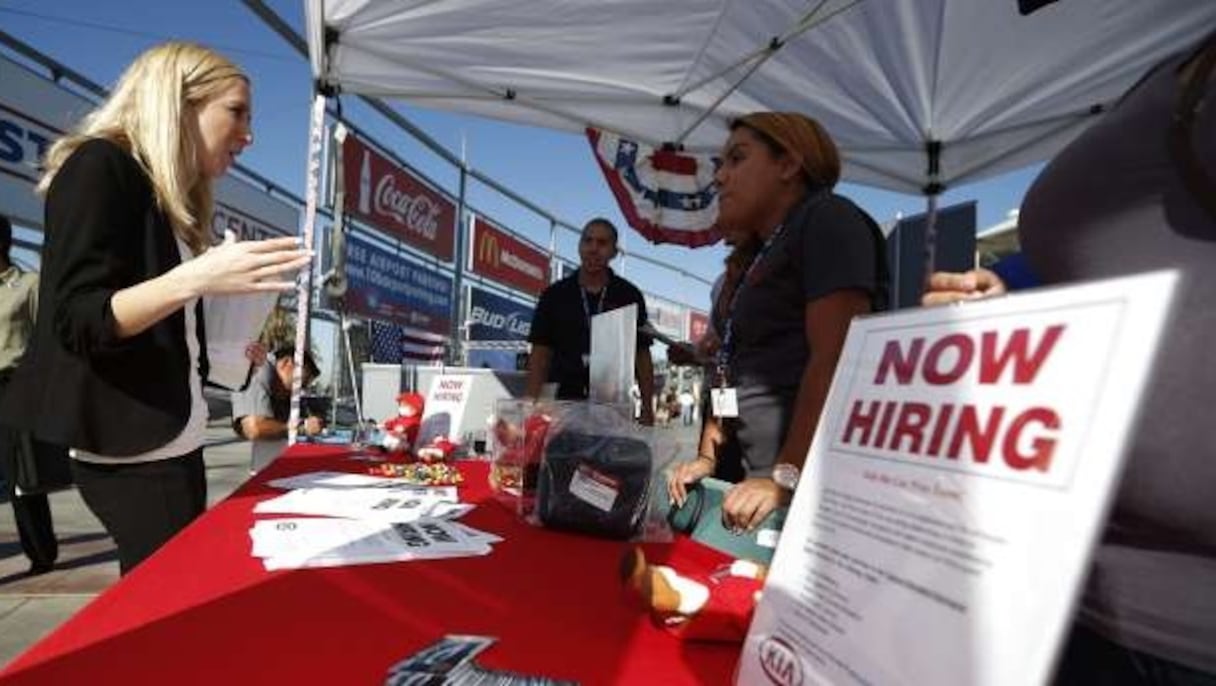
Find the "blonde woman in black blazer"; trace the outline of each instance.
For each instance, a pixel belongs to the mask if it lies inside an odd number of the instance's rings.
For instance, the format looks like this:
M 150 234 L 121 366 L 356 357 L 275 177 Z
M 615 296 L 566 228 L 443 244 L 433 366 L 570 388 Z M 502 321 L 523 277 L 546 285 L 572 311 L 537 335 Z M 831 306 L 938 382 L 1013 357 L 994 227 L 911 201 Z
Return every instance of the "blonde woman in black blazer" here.
M 41 305 L 28 360 L 16 374 L 2 411 L 6 421 L 49 442 L 73 447 L 73 472 L 83 498 L 117 543 L 121 569 L 124 575 L 204 510 L 206 492 L 201 449 L 207 417 L 201 389 L 207 370 L 200 300 L 205 296 L 291 289 L 290 274 L 307 264 L 311 256 L 291 238 L 210 245 L 213 183 L 252 141 L 250 81 L 233 63 L 205 47 L 175 41 L 147 50 L 129 66 L 110 98 L 49 150 L 38 189 L 46 198 Z

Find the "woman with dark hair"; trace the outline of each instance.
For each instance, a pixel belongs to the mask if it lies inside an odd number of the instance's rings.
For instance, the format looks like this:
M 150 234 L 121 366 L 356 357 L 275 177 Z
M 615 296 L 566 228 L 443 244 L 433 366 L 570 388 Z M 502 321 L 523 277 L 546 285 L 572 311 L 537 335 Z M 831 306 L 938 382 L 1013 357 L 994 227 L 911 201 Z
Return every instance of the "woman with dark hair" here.
M 754 528 L 792 492 L 808 451 L 851 318 L 885 306 L 888 276 L 883 235 L 874 221 L 852 202 L 832 192 L 841 172 L 836 146 L 818 122 L 800 114 L 764 112 L 746 115 L 732 123 L 716 179 L 719 189 L 719 223 L 756 235 L 761 246 L 723 302 L 725 321 L 713 386 L 729 401 L 718 406 L 696 459 L 677 464 L 668 482 L 669 495 L 677 507 L 685 502 L 686 486 L 713 473 L 717 457 L 710 450 L 714 433 L 731 432 L 737 438 L 748 477 L 728 491 L 722 508 L 728 525 L 741 529 Z

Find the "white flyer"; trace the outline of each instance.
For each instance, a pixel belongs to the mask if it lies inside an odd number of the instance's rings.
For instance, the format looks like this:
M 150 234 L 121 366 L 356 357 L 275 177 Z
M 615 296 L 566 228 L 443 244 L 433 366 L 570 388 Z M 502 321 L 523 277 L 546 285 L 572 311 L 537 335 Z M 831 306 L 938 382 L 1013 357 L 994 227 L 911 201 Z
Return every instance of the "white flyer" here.
M 425 446 L 438 437 L 445 436 L 459 442 L 463 437 L 459 435 L 464 413 L 471 394 L 473 379 L 471 375 L 457 375 L 444 374 L 435 376 L 425 399 L 425 407 L 415 446 Z
M 250 531 L 253 555 L 262 559 L 267 570 L 309 567 L 326 567 L 426 559 L 434 559 L 483 555 L 491 552 L 489 534 L 441 520 L 424 519 L 409 523 L 391 523 L 334 519 L 306 519 L 259 520 Z
M 267 294 L 217 295 L 203 298 L 209 368 L 208 380 L 228 389 L 235 390 L 243 387 L 250 372 L 251 364 L 245 355 L 245 348 L 256 340 L 278 297 L 277 292 Z
M 1064 288 L 1045 289 L 955 306 L 911 310 L 854 320 L 741 659 L 737 683 L 1003 685 L 1048 683 L 1119 476 L 1125 444 L 1170 305 L 1176 273 L 1160 272 Z
M 261 514 L 306 514 L 390 522 L 410 522 L 429 515 L 438 505 L 454 503 L 455 498 L 442 493 L 431 493 L 429 489 L 412 486 L 341 488 L 305 488 L 292 490 L 279 496 L 261 501 L 255 505 L 254 512 Z M 444 506 L 443 511 L 450 512 L 453 508 Z

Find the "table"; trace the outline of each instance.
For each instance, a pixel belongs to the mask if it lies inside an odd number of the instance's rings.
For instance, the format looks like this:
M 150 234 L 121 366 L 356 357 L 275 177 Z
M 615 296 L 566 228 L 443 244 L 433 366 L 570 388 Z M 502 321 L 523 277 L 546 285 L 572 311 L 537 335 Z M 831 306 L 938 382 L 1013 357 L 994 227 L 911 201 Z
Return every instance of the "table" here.
M 683 642 L 653 624 L 622 590 L 616 571 L 625 544 L 530 527 L 493 499 L 487 483 L 488 462 L 463 462 L 462 500 L 480 504 L 461 521 L 504 537 L 486 557 L 269 572 L 250 553 L 254 503 L 281 492 L 264 485 L 267 480 L 315 470 L 365 471 L 366 463 L 350 460 L 344 446 L 296 445 L 223 502 L 217 504 L 154 555 L 9 665 L 0 678 L 6 684 L 131 683 L 200 683 L 381 684 L 389 666 L 449 633 L 495 636 L 499 641 L 476 658 L 481 666 L 597 684 L 637 684 L 730 683 L 740 647 Z M 683 538 L 670 545 L 648 545 L 648 555 L 715 564 L 722 554 Z

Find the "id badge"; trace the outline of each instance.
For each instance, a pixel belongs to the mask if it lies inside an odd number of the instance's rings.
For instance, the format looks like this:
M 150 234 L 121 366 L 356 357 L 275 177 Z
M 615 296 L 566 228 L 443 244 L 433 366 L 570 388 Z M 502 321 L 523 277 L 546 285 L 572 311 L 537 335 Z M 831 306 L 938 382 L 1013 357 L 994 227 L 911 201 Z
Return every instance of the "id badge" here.
M 713 416 L 721 418 L 733 418 L 738 417 L 738 410 L 736 393 L 736 389 L 732 387 L 725 388 L 715 388 L 711 389 L 711 401 Z

